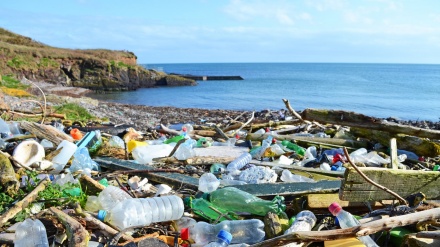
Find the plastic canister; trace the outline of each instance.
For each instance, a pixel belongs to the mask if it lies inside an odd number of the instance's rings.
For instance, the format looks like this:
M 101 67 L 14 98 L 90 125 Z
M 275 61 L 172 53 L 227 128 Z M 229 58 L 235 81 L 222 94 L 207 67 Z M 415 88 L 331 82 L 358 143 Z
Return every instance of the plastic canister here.
M 53 166 L 56 172 L 58 172 L 62 170 L 69 160 L 73 155 L 77 149 L 77 146 L 73 143 L 66 140 L 64 140 L 58 145 L 57 150 L 62 148 L 62 149 L 59 154 L 55 156 L 52 160 Z

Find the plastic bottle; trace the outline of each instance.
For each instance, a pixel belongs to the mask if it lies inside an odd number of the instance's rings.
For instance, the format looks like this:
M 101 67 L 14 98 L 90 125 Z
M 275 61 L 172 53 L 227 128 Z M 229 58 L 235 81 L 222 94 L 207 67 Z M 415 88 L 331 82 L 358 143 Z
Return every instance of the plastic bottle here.
M 248 212 L 256 215 L 265 216 L 269 212 L 280 213 L 284 211 L 286 207 L 284 204 L 284 197 L 276 196 L 272 201 L 264 200 L 244 191 L 241 190 L 234 187 L 227 187 L 219 189 L 208 194 L 204 194 L 204 197 L 208 199 L 212 203 L 217 206 L 229 211 L 240 212 Z
M 275 183 L 278 177 L 278 176 L 274 170 L 268 167 L 262 166 L 253 166 L 241 172 L 239 176 L 239 180 L 250 184 L 267 183 Z
M 121 148 L 125 148 L 125 144 L 123 140 L 118 136 L 113 136 L 109 139 L 109 143 L 110 147 Z
M 245 243 L 250 244 L 257 243 L 263 240 L 265 236 L 264 228 L 264 224 L 261 220 L 257 219 L 250 219 L 248 220 L 226 220 L 214 225 L 204 222 L 200 221 L 192 228 L 190 228 L 190 237 L 195 241 L 196 245 L 205 245 L 217 239 L 217 233 L 221 230 L 226 230 L 232 235 L 232 239 L 231 243 Z
M 204 173 L 199 179 L 198 191 L 199 190 L 203 192 L 208 193 L 209 193 L 216 190 L 219 187 L 220 183 L 220 182 L 214 174 L 210 173 Z
M 86 174 L 90 176 L 92 170 L 96 171 L 100 170 L 99 166 L 95 161 L 94 162 L 90 156 L 88 149 L 86 147 L 82 147 L 77 149 L 73 156 L 72 164 L 69 169 L 70 172 L 80 171 L 81 169 L 83 174 Z
M 298 154 L 302 156 L 304 156 L 306 149 L 298 145 L 287 140 L 283 140 L 281 143 L 283 146 L 289 149 L 294 151 Z
M 190 207 L 194 212 L 194 213 L 199 215 L 204 218 L 211 221 L 216 221 L 220 222 L 228 219 L 235 220 L 239 219 L 236 214 L 229 212 L 228 211 L 214 205 L 210 202 L 202 198 L 198 198 L 194 199 L 190 197 L 186 197 L 184 201 L 186 205 Z M 227 216 L 228 218 L 224 217 Z
M 117 187 L 113 186 L 109 185 L 111 186 L 107 186 L 103 191 L 102 190 L 98 196 L 98 200 L 104 210 L 109 210 L 113 207 L 119 202 L 123 201 L 127 199 L 131 199 L 132 197 L 127 193 L 121 189 Z
M 59 154 L 54 157 L 53 157 L 52 161 L 55 172 L 59 172 L 61 171 L 78 148 L 75 144 L 66 140 L 64 140 L 58 145 L 57 150 L 61 148 L 63 148 L 62 149 Z
M 8 125 L 4 120 L 0 118 L 0 132 L 1 136 L 0 137 L 5 139 L 6 138 L 12 136 L 12 134 Z
M 217 241 L 209 243 L 209 244 L 204 247 L 224 247 L 229 246 L 230 242 L 231 244 L 232 236 L 230 232 L 224 230 L 220 230 L 217 236 Z
M 348 212 L 342 209 L 342 208 L 336 201 L 329 206 L 329 211 L 335 216 L 336 216 L 339 222 L 341 228 L 347 228 L 356 226 L 360 225 L 360 222 L 352 215 Z M 378 246 L 370 236 L 361 236 L 363 237 L 358 237 L 359 240 L 364 243 L 367 247 Z
M 212 164 L 210 168 L 210 172 L 214 174 L 221 174 L 225 172 L 226 168 L 226 166 L 220 163 L 216 163 Z
M 241 155 L 227 165 L 226 170 L 232 175 L 237 175 L 240 173 L 240 169 L 242 168 L 249 163 L 252 159 L 252 158 L 251 154 L 246 152 Z
M 316 182 L 315 180 L 299 175 L 292 174 L 289 170 L 285 169 L 284 169 L 280 178 L 282 181 L 287 182 Z
M 180 160 L 185 160 L 194 156 L 195 156 L 195 152 L 193 148 L 197 145 L 197 142 L 195 140 L 191 139 L 187 139 L 186 141 L 179 146 L 173 156 L 177 159 Z
M 259 160 L 264 157 L 264 154 L 267 148 L 269 148 L 272 143 L 273 138 L 272 136 L 268 136 L 267 138 L 262 141 L 262 145 L 259 148 L 252 152 L 252 157 L 258 160 Z
M 297 214 L 295 220 L 289 228 L 284 233 L 284 235 L 289 234 L 293 232 L 300 231 L 309 231 L 313 228 L 316 223 L 317 219 L 313 212 L 312 212 L 308 210 L 304 210 Z
M 14 245 L 16 247 L 26 247 L 30 246 L 37 247 L 48 247 L 49 245 L 46 230 L 44 226 L 39 219 L 33 220 L 29 218 L 19 224 L 15 232 L 15 236 Z
M 139 164 L 143 164 L 152 163 L 153 158 L 162 157 L 168 156 L 174 148 L 170 145 L 166 144 L 160 144 L 158 145 L 147 145 L 135 147 L 132 152 L 133 157 Z
M 126 228 L 147 226 L 152 223 L 176 220 L 180 219 L 184 212 L 184 207 L 183 200 L 179 197 L 175 195 L 171 195 L 169 196 L 147 198 L 131 198 L 118 203 L 110 211 L 100 210 L 98 213 L 98 218 L 115 226 L 121 230 Z

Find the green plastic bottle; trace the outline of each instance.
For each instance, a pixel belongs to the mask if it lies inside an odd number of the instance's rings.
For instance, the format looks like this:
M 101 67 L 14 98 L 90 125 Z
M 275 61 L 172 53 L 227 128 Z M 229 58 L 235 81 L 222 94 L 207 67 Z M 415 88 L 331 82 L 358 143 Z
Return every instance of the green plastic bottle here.
M 272 201 L 264 200 L 244 191 L 241 190 L 234 187 L 227 187 L 225 188 L 218 189 L 208 194 L 204 194 L 204 198 L 208 198 L 208 199 L 214 206 L 222 208 L 228 211 L 239 212 L 246 212 L 257 215 L 261 216 L 265 216 L 268 212 L 272 212 L 278 214 L 284 211 L 286 207 L 284 203 L 284 197 L 280 196 L 276 196 Z
M 188 206 L 193 210 L 195 214 L 199 215 L 204 218 L 210 221 L 215 221 L 220 222 L 226 220 L 237 220 L 241 218 L 237 216 L 237 215 L 224 209 L 214 205 L 210 202 L 202 198 L 198 198 L 194 199 L 190 197 L 189 198 L 185 198 L 184 203 Z
M 184 137 L 183 135 L 178 135 L 164 141 L 164 142 L 162 143 L 167 144 L 175 142 L 176 143 L 185 138 Z
M 287 140 L 283 140 L 281 144 L 287 148 L 294 151 L 299 155 L 304 156 L 305 154 L 306 149 L 298 145 Z

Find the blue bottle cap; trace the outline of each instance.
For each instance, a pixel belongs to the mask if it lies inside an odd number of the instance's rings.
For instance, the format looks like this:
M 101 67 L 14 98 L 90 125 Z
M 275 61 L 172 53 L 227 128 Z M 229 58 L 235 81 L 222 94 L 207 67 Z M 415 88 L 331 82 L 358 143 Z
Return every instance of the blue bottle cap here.
M 217 236 L 218 238 L 223 240 L 229 245 L 232 239 L 232 234 L 225 230 L 220 230 L 220 231 Z
M 104 221 L 105 216 L 106 218 L 107 212 L 106 210 L 99 210 L 98 213 L 97 218 L 102 221 Z

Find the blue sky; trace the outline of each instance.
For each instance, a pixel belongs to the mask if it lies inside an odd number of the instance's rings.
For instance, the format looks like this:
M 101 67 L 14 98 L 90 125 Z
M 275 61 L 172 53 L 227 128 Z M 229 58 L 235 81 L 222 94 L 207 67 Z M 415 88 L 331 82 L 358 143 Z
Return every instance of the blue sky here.
M 138 63 L 144 64 L 163 63 L 247 62 L 335 62 L 378 63 L 429 63 L 440 64 L 440 1 L 436 0 L 266 0 L 123 0 L 9 0 L 0 2 L 0 26 L 52 46 L 67 48 L 89 49 L 98 48 L 133 51 L 138 57 Z

